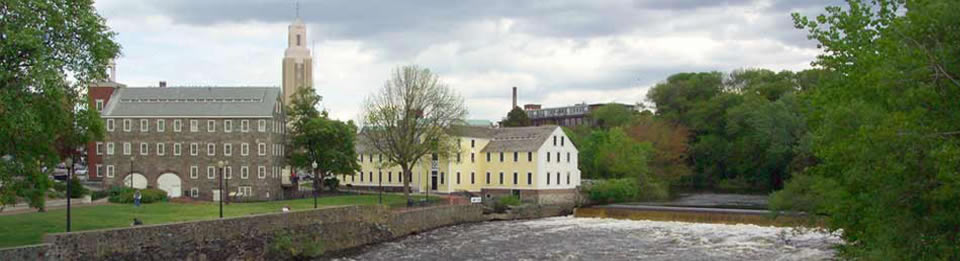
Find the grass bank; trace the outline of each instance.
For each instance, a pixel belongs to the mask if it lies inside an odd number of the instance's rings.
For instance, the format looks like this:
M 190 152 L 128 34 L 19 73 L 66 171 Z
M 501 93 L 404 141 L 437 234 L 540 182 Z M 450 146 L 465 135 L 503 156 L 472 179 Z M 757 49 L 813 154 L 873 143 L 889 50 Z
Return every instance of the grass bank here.
M 146 224 L 157 224 L 210 219 L 216 219 L 219 215 L 218 203 L 212 202 L 172 203 L 163 202 L 143 205 L 138 209 L 130 205 L 113 204 L 72 209 L 72 231 L 78 231 L 131 226 L 133 218 L 138 218 Z M 44 235 L 50 233 L 64 232 L 66 225 L 66 209 L 57 209 L 42 213 L 38 212 L 4 216 L 0 216 L 0 247 L 7 247 L 41 243 Z M 224 206 L 224 217 L 230 217 L 266 213 L 279 212 L 283 206 L 289 206 L 294 210 L 313 209 L 313 198 L 304 199 L 247 203 L 232 203 Z M 322 197 L 318 199 L 319 207 L 349 205 L 372 205 L 378 203 L 378 195 L 344 195 Z M 406 201 L 402 195 L 383 195 L 384 204 L 393 205 L 401 205 Z

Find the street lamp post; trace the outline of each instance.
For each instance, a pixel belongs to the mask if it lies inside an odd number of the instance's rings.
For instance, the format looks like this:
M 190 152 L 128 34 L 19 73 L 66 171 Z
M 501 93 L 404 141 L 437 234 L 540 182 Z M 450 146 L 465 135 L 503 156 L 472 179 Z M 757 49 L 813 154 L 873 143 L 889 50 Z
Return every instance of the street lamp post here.
M 223 161 L 219 161 L 217 164 L 220 170 L 220 176 L 218 202 L 219 200 L 219 216 L 222 220 L 223 216 L 223 196 L 224 192 L 223 187 L 224 177 L 224 167 L 225 163 Z
M 378 173 L 379 177 L 378 180 L 379 184 L 378 203 L 382 205 L 382 196 L 383 192 L 382 181 L 382 169 L 380 168 L 378 168 Z
M 66 181 L 67 198 L 66 223 L 66 232 L 70 232 L 71 230 L 71 189 L 73 166 L 73 161 L 72 156 L 69 158 L 67 158 L 66 162 L 68 169 L 68 175 Z
M 318 164 L 315 160 L 312 164 L 313 170 L 313 185 L 314 189 L 313 193 L 314 201 L 314 209 L 318 208 L 317 195 L 318 182 L 316 170 L 318 166 Z
M 129 165 L 129 170 L 126 178 L 126 182 L 128 187 L 133 188 L 133 178 L 131 174 L 133 174 L 133 163 L 135 160 L 135 156 L 131 156 L 130 158 Z
M 232 171 L 230 172 L 231 176 L 224 179 L 224 185 L 223 189 L 227 190 L 226 191 L 226 199 L 228 205 L 229 203 L 230 198 L 229 191 L 229 179 L 233 178 L 232 177 Z M 225 166 L 230 164 L 229 161 L 224 161 L 224 164 Z M 221 191 L 222 194 L 225 191 Z

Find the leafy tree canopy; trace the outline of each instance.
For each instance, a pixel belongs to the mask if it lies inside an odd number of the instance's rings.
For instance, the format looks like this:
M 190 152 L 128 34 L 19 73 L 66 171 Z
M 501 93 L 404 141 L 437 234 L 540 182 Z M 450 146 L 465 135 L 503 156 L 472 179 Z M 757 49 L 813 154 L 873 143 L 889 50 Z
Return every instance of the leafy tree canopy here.
M 524 110 L 519 107 L 514 107 L 508 114 L 506 120 L 502 121 L 502 126 L 507 127 L 518 127 L 531 126 L 532 122 Z
M 82 90 L 91 82 L 106 78 L 105 69 L 109 61 L 119 54 L 120 47 L 114 40 L 115 33 L 110 31 L 103 18 L 98 15 L 89 0 L 47 0 L 43 1 L 0 1 L 0 111 L 0 163 L 0 203 L 9 204 L 24 198 L 32 207 L 43 208 L 44 198 L 50 182 L 45 174 L 40 171 L 43 166 L 51 167 L 83 143 L 102 134 L 102 125 L 97 114 L 88 110 L 89 106 L 82 95 Z
M 345 174 L 352 174 L 360 169 L 355 148 L 357 128 L 352 121 L 345 122 L 329 119 L 327 113 L 316 110 L 320 98 L 312 87 L 304 87 L 298 89 L 292 97 L 291 105 L 287 108 L 289 118 L 293 121 L 288 133 L 288 157 L 290 165 L 296 167 L 304 169 L 313 169 L 313 162 L 317 163 L 318 180 L 325 180 L 326 175 Z M 319 187 L 319 182 L 314 181 L 314 188 Z

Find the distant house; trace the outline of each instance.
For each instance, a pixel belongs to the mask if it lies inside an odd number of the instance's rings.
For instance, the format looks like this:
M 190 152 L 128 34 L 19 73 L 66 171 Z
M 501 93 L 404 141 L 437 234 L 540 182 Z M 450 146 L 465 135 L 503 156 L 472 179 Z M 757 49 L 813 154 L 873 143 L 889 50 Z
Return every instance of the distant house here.
M 227 190 L 239 200 L 265 200 L 281 198 L 282 191 L 285 121 L 280 87 L 181 87 L 167 88 L 161 83 L 161 87 L 141 88 L 115 88 L 101 113 L 106 129 L 106 136 L 95 152 L 102 160 L 103 181 L 107 186 L 118 185 L 139 188 L 153 187 L 167 191 L 170 197 L 190 197 L 207 200 L 219 200 L 219 175 L 224 175 Z M 222 173 L 218 166 L 220 160 L 226 163 Z
M 578 150 L 561 129 L 557 126 L 495 128 L 467 126 L 456 126 L 453 131 L 460 151 L 448 157 L 429 155 L 420 161 L 412 173 L 404 175 L 398 166 L 380 168 L 386 157 L 377 153 L 375 149 L 365 144 L 361 137 L 357 144 L 358 160 L 361 164 L 361 171 L 352 175 L 340 175 L 341 184 L 360 189 L 378 189 L 382 186 L 387 191 L 402 191 L 403 179 L 410 179 L 413 192 L 452 193 L 465 191 L 491 198 L 507 195 L 518 195 L 522 200 L 545 204 L 572 203 L 576 197 L 576 190 L 580 183 L 580 172 L 578 168 Z

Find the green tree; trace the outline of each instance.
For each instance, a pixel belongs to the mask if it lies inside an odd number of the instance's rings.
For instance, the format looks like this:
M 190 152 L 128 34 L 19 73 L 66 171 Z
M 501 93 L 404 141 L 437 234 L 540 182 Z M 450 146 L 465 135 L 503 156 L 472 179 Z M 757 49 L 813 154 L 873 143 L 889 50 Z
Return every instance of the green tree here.
M 352 174 L 360 169 L 355 148 L 357 128 L 352 121 L 345 122 L 329 119 L 326 112 L 318 111 L 316 107 L 320 99 L 311 86 L 297 89 L 287 110 L 291 124 L 288 134 L 288 158 L 290 165 L 296 168 L 313 170 L 313 163 L 317 164 L 313 184 L 315 191 L 321 191 L 321 182 L 325 181 L 328 175 L 343 174 Z
M 425 155 L 435 153 L 442 158 L 458 150 L 456 140 L 449 135 L 453 126 L 464 121 L 467 111 L 462 98 L 446 85 L 440 82 L 439 77 L 428 69 L 415 66 L 403 66 L 394 71 L 391 79 L 387 81 L 382 89 L 367 98 L 362 116 L 364 129 L 361 133 L 372 148 L 387 157 L 388 162 L 397 164 L 408 177 L 403 179 L 404 185 L 404 194 L 410 203 L 410 177 L 414 167 Z
M 960 30 L 955 29 L 960 17 L 960 1 L 871 1 L 849 0 L 846 7 L 830 7 L 814 20 L 794 14 L 795 25 L 809 31 L 809 38 L 817 40 L 824 51 L 813 64 L 832 73 L 823 78 L 811 94 L 811 107 L 818 108 L 810 113 L 811 150 L 819 162 L 803 174 L 805 178 L 789 181 L 784 191 L 775 193 L 771 200 L 773 209 L 795 207 L 824 215 L 831 230 L 840 231 L 846 243 L 839 246 L 843 257 L 854 259 L 956 260 L 960 258 L 960 147 L 960 121 L 960 57 Z M 803 203 L 783 199 L 802 193 Z
M 519 107 L 514 107 L 508 114 L 506 120 L 503 121 L 501 125 L 505 127 L 518 127 L 531 126 L 532 122 L 524 110 Z
M 632 123 L 636 118 L 638 114 L 637 112 L 622 104 L 611 103 L 603 105 L 596 109 L 590 112 L 589 118 L 599 127 L 605 129 L 619 127 L 625 127 Z
M 60 161 L 65 151 L 75 151 L 75 145 L 102 132 L 98 117 L 95 113 L 84 111 L 88 106 L 81 94 L 85 86 L 94 81 L 106 78 L 105 70 L 108 62 L 119 54 L 120 47 L 114 40 L 115 33 L 110 31 L 103 18 L 98 15 L 89 0 L 47 0 L 43 1 L 0 1 L 0 109 L 0 164 L 0 203 L 7 205 L 24 198 L 31 207 L 43 208 L 45 195 L 50 185 L 47 174 L 40 171 L 44 166 L 51 167 Z
M 663 120 L 667 120 L 677 124 L 688 126 L 692 126 L 688 112 L 697 107 L 699 102 L 706 101 L 721 93 L 723 89 L 723 74 L 719 72 L 710 72 L 708 73 L 680 73 L 669 76 L 666 82 L 660 83 L 654 86 L 647 94 L 647 98 L 656 104 L 656 115 Z

